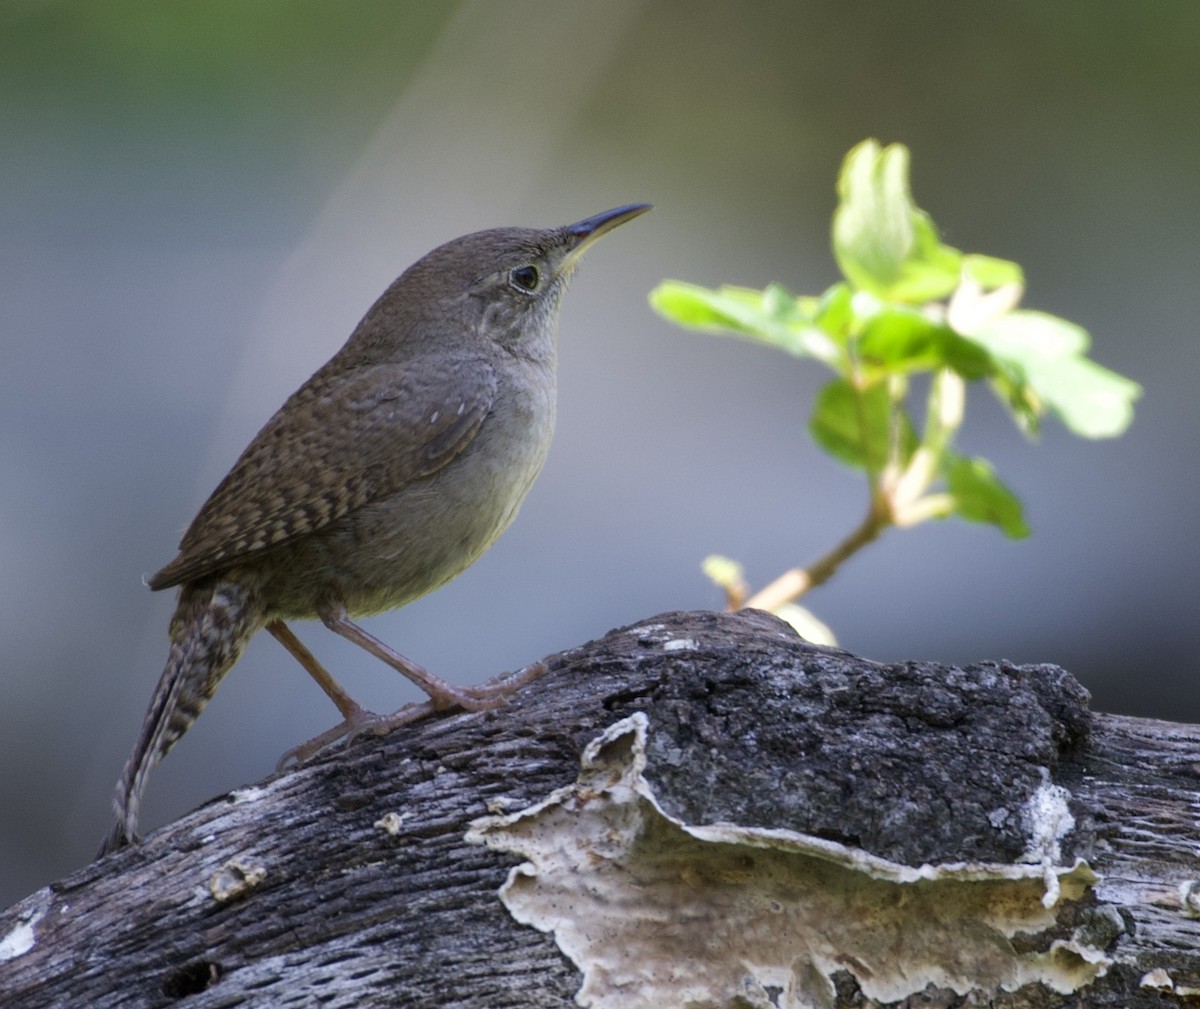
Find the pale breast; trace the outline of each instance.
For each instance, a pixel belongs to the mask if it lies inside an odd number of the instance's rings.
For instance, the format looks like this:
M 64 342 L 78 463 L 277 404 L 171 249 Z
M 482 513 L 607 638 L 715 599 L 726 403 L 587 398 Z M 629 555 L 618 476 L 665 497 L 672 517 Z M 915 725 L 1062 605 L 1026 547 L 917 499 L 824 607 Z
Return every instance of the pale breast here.
M 443 585 L 479 558 L 512 522 L 546 460 L 555 424 L 555 390 L 553 376 L 534 362 L 510 362 L 494 406 L 471 444 L 445 467 L 383 499 L 366 504 L 321 533 L 290 545 L 285 556 L 274 555 L 268 584 L 263 588 L 272 611 L 282 617 L 310 617 L 334 596 L 355 616 L 399 607 Z

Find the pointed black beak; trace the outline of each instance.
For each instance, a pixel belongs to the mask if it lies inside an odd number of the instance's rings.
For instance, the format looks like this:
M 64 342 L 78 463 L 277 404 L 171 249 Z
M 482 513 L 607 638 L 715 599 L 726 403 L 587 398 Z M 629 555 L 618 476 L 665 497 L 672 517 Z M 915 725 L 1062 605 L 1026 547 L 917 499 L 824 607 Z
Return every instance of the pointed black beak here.
M 583 252 L 602 236 L 620 225 L 650 210 L 652 206 L 644 203 L 623 206 L 597 214 L 573 224 L 566 226 L 563 231 L 574 243 L 563 265 L 569 267 L 575 264 Z

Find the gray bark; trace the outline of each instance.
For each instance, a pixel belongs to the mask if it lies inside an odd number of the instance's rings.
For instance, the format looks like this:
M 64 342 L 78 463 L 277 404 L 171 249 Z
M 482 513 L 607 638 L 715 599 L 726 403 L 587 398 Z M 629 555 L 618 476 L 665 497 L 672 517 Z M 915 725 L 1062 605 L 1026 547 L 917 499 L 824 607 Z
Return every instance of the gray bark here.
M 237 1007 L 263 1006 L 562 1007 L 574 1005 L 582 974 L 551 934 L 517 922 L 496 894 L 519 858 L 465 840 L 472 820 L 532 806 L 577 781 L 584 747 L 620 720 L 642 711 L 647 719 L 645 778 L 664 812 L 688 825 L 725 823 L 812 835 L 904 866 L 1014 864 L 1030 854 L 1029 804 L 1048 784 L 1065 788 L 1075 827 L 1056 841 L 1060 865 L 1083 857 L 1101 878 L 1084 895 L 1058 904 L 1048 929 L 999 941 L 1008 957 L 1058 937 L 1083 936 L 1109 963 L 1095 979 L 1069 995 L 1036 981 L 1007 987 L 982 977 L 970 992 L 930 983 L 905 1004 L 1146 1007 L 1191 1002 L 1200 986 L 1200 925 L 1186 885 L 1200 877 L 1197 816 L 1200 728 L 1088 712 L 1086 691 L 1062 668 L 987 662 L 959 669 L 919 661 L 882 665 L 803 642 L 772 616 L 746 610 L 739 614 L 677 613 L 657 617 L 548 659 L 550 672 L 498 711 L 432 716 L 381 737 L 368 737 L 238 793 L 214 800 L 131 848 L 86 867 L 0 913 L 0 1006 Z M 791 993 L 773 988 L 698 1004 L 875 1006 L 860 955 L 846 951 L 845 967 Z

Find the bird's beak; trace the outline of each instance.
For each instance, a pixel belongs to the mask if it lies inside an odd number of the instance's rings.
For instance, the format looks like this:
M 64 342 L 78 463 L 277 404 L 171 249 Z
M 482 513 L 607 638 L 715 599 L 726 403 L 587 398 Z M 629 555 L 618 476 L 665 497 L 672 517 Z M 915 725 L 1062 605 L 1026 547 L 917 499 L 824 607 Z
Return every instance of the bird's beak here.
M 569 273 L 577 263 L 583 252 L 602 236 L 622 224 L 650 210 L 652 206 L 644 203 L 623 206 L 597 214 L 562 229 L 568 251 L 559 269 L 558 273 Z

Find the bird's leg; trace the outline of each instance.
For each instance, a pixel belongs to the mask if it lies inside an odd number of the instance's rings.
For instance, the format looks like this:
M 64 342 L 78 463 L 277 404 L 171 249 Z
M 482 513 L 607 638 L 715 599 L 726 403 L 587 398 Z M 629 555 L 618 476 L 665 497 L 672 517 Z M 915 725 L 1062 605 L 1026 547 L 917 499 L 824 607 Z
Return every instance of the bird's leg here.
M 356 702 L 323 666 L 282 620 L 276 619 L 266 624 L 266 629 L 275 637 L 312 677 L 337 707 L 347 722 L 370 714 Z
M 399 653 L 351 621 L 342 608 L 322 613 L 321 618 L 328 628 L 358 645 L 408 678 L 428 694 L 434 711 L 456 706 L 471 711 L 485 710 L 501 706 L 514 691 L 544 673 L 546 667 L 541 663 L 535 663 L 516 673 L 498 677 L 478 687 L 472 688 L 455 687 Z M 396 714 L 407 714 L 406 708 Z
M 429 701 L 405 705 L 389 715 L 380 715 L 361 708 L 281 620 L 273 620 L 266 625 L 267 629 L 299 662 L 337 706 L 344 719 L 340 724 L 285 753 L 276 767 L 281 770 L 293 763 L 300 764 L 327 747 L 342 740 L 348 741 L 365 732 L 382 735 L 397 727 L 437 711 L 457 706 L 469 711 L 485 710 L 501 706 L 514 691 L 547 672 L 544 663 L 536 662 L 514 673 L 501 675 L 475 688 L 457 688 L 405 657 L 357 625 L 340 608 L 321 615 L 325 626 L 358 645 L 407 677 L 429 695 Z
M 399 653 L 350 620 L 342 608 L 321 614 L 321 619 L 329 629 L 358 645 L 406 677 L 428 694 L 435 710 L 458 706 L 470 711 L 497 706 L 499 701 L 489 703 L 473 696 L 470 692 L 453 686 Z
M 371 731 L 382 733 L 395 726 L 385 723 L 394 716 L 380 716 L 360 706 L 332 676 L 283 621 L 276 619 L 266 625 L 267 629 L 307 671 L 338 708 L 344 720 L 332 728 L 283 754 L 276 766 L 279 771 L 293 763 L 301 764 L 325 748 L 344 739 L 348 742 L 361 733 Z

